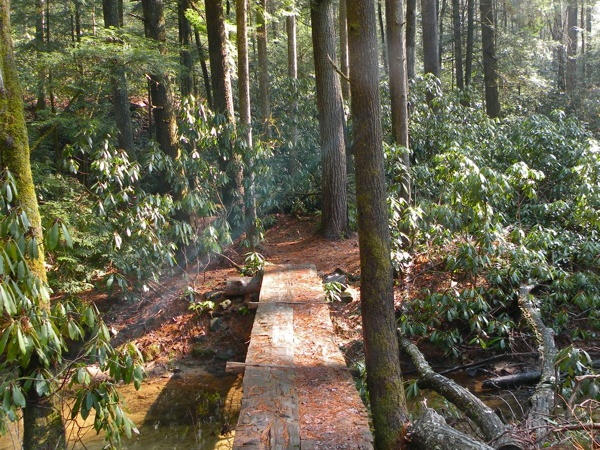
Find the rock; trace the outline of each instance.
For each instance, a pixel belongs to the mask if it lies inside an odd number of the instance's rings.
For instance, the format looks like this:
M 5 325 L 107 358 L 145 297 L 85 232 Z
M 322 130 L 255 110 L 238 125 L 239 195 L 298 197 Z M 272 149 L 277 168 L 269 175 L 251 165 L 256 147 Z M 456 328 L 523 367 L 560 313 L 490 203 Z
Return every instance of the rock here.
M 209 329 L 211 332 L 215 332 L 221 329 L 223 324 L 223 319 L 220 317 L 213 317 L 210 322 Z
M 204 335 L 198 335 L 193 337 L 192 340 L 194 342 L 199 344 L 202 343 L 207 342 L 205 341 L 209 338 L 207 336 L 203 334 Z
M 358 299 L 358 292 L 354 289 L 350 287 L 348 287 L 343 291 L 340 296 L 341 301 L 345 303 L 350 303 Z

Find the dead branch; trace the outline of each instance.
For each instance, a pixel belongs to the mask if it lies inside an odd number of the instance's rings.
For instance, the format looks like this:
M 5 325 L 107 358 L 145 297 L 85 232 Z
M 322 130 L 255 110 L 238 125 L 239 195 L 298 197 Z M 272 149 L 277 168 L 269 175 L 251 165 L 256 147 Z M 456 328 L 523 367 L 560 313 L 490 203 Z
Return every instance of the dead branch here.
M 447 424 L 444 418 L 432 409 L 428 408 L 420 418 L 409 426 L 407 436 L 410 443 L 408 448 L 428 450 L 432 449 L 443 450 L 453 450 L 457 449 L 466 450 L 494 450 L 490 446 L 454 429 Z
M 542 361 L 540 381 L 537 385 L 534 393 L 530 399 L 531 409 L 529 413 L 529 427 L 538 430 L 535 441 L 539 442 L 545 438 L 551 430 L 548 420 L 551 415 L 554 405 L 557 376 L 554 364 L 557 354 L 557 350 L 554 341 L 554 333 L 552 329 L 546 327 L 541 317 L 540 311 L 533 302 L 530 293 L 533 286 L 521 286 L 519 296 L 519 306 L 527 322 L 534 332 L 539 347 L 539 351 Z
M 541 373 L 538 371 L 530 371 L 528 372 L 524 372 L 507 375 L 484 380 L 482 384 L 482 388 L 493 389 L 500 389 L 518 386 L 525 384 L 530 384 L 537 383 L 541 378 Z
M 457 366 L 438 372 L 440 375 L 444 375 L 461 370 L 465 370 L 471 368 L 479 367 L 490 363 L 499 360 L 521 356 L 532 356 L 538 354 L 531 352 L 525 352 L 523 353 L 513 353 L 497 355 L 481 360 L 470 363 Z
M 497 449 L 519 449 L 524 447 L 510 435 L 511 428 L 505 425 L 492 409 L 487 406 L 467 389 L 462 387 L 453 381 L 433 371 L 416 345 L 406 338 L 400 337 L 399 343 L 402 350 L 408 354 L 419 373 L 419 386 L 424 388 L 431 389 L 443 396 L 455 405 L 478 426 L 485 438 Z
M 559 426 L 552 428 L 552 430 L 554 433 L 566 431 L 583 430 L 595 430 L 600 429 L 600 423 L 594 422 L 589 422 L 585 423 L 572 423 Z

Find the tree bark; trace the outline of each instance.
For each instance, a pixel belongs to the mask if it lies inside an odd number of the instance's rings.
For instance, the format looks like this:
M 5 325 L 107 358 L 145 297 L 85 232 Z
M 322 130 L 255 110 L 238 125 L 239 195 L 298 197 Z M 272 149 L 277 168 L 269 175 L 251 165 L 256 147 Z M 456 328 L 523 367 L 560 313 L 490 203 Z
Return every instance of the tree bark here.
M 190 0 L 178 0 L 178 36 L 180 48 L 180 57 L 182 68 L 180 75 L 180 89 L 182 97 L 186 97 L 194 92 L 194 83 L 193 70 L 194 63 L 191 50 L 190 48 L 192 32 L 191 25 L 185 15 L 186 10 L 191 7 Z
M 270 129 L 271 111 L 269 85 L 269 60 L 267 50 L 268 29 L 266 21 L 268 4 L 268 0 L 259 0 L 256 17 L 257 25 L 256 31 L 257 37 L 258 64 L 259 82 L 259 94 L 260 118 L 262 125 L 262 134 L 269 140 L 271 133 Z
M 292 88 L 292 98 L 290 107 L 291 111 L 291 123 L 290 138 L 291 144 L 289 157 L 290 157 L 289 165 L 290 175 L 293 180 L 299 172 L 300 168 L 298 157 L 297 145 L 299 136 L 298 127 L 298 97 L 297 82 L 298 76 L 297 53 L 296 24 L 296 16 L 292 14 L 286 17 L 286 29 L 288 49 L 288 76 L 290 80 Z
M 456 85 L 459 90 L 464 90 L 463 62 L 462 49 L 462 26 L 460 6 L 460 0 L 452 0 L 453 31 L 454 39 L 454 57 L 456 80 Z
M 340 69 L 346 78 L 342 78 L 341 81 L 342 95 L 345 100 L 349 100 L 350 96 L 349 73 L 348 67 L 349 63 L 348 46 L 347 8 L 347 0 L 340 0 L 339 9 L 339 23 L 340 55 Z
M 254 183 L 253 156 L 253 142 L 251 118 L 250 83 L 247 30 L 248 0 L 236 0 L 237 42 L 238 60 L 239 111 L 241 131 L 243 137 L 246 151 L 244 156 L 246 169 L 245 177 L 248 183 L 248 189 L 244 191 L 245 199 L 246 238 L 251 248 L 255 247 L 259 244 L 256 226 L 257 215 Z
M 204 48 L 200 39 L 200 35 L 198 31 L 195 31 L 195 39 L 201 66 L 202 74 L 205 88 L 206 96 L 206 100 L 209 106 L 212 110 L 214 107 L 212 97 L 211 80 L 206 62 L 206 56 L 205 58 Z
M 406 42 L 407 76 L 408 80 L 414 80 L 416 76 L 415 60 L 416 42 L 416 12 L 417 4 L 416 0 L 406 0 Z
M 378 449 L 400 448 L 404 439 L 403 427 L 408 418 L 400 367 L 394 308 L 393 277 L 390 255 L 390 241 L 383 152 L 377 52 L 376 21 L 374 3 L 370 0 L 348 0 L 348 12 L 351 83 L 351 111 L 353 119 L 353 152 L 355 156 L 359 243 L 361 264 L 361 307 L 368 388 L 374 427 L 375 444 Z
M 465 84 L 467 87 L 471 85 L 472 71 L 473 54 L 474 40 L 474 22 L 475 0 L 467 0 L 467 36 L 466 47 L 465 70 Z
M 424 74 L 431 74 L 439 79 L 441 75 L 439 52 L 439 43 L 437 11 L 436 4 L 436 0 L 421 0 L 421 5 L 423 36 L 422 40 L 423 46 Z M 427 102 L 430 104 L 433 98 L 433 93 L 427 92 Z
M 177 135 L 177 126 L 174 108 L 171 84 L 166 73 L 150 73 L 149 78 L 153 116 L 155 124 L 155 138 L 164 153 L 175 160 L 179 155 L 179 149 Z M 159 42 L 161 55 L 166 55 L 166 36 L 163 0 L 142 0 L 145 29 L 145 37 Z
M 113 104 L 113 113 L 117 128 L 117 137 L 119 146 L 127 152 L 131 158 L 134 158 L 134 143 L 133 128 L 130 111 L 130 104 L 128 94 L 128 85 L 125 73 L 125 68 L 118 62 L 111 68 L 111 85 Z M 103 9 L 104 23 L 106 28 L 113 27 L 120 28 L 120 18 L 117 0 L 103 0 Z
M 406 49 L 405 45 L 403 0 L 386 0 L 386 24 L 388 39 L 389 79 L 389 85 L 391 101 L 392 138 L 394 143 L 405 148 L 402 159 L 403 171 L 401 181 L 401 197 L 405 202 L 404 206 L 409 207 L 411 200 L 410 155 L 409 150 L 408 111 L 408 86 L 406 64 Z M 407 239 L 402 240 L 403 247 L 407 247 L 409 243 Z M 405 236 L 407 230 L 402 230 Z
M 340 82 L 332 62 L 336 61 L 333 4 L 332 0 L 317 0 L 312 2 L 311 11 L 312 37 L 316 80 L 317 102 L 319 114 L 321 154 L 322 160 L 322 232 L 327 239 L 339 239 L 347 233 L 348 226 L 347 205 L 347 183 L 343 108 Z
M 35 45 L 37 53 L 38 61 L 41 59 L 41 54 L 45 46 L 44 34 L 46 17 L 45 6 L 45 0 L 36 0 L 36 22 Z M 47 106 L 46 77 L 46 69 L 40 65 L 38 72 L 37 94 L 36 111 L 45 110 Z
M 530 399 L 531 408 L 528 414 L 528 428 L 535 431 L 537 442 L 541 442 L 551 432 L 551 425 L 547 420 L 551 415 L 554 405 L 555 395 L 558 378 L 554 364 L 558 352 L 555 345 L 553 330 L 544 324 L 538 307 L 534 305 L 530 291 L 533 286 L 522 286 L 519 295 L 519 306 L 525 319 L 534 332 L 539 348 L 539 352 L 542 359 L 541 377 L 534 393 Z
M 409 355 L 419 374 L 419 387 L 434 390 L 456 406 L 479 427 L 486 441 L 490 443 L 495 449 L 519 449 L 523 447 L 510 437 L 510 430 L 492 410 L 468 390 L 462 387 L 453 381 L 433 371 L 418 348 L 406 338 L 400 337 L 400 348 Z
M 433 410 L 428 408 L 422 416 L 408 428 L 408 433 L 410 437 L 410 444 L 408 448 L 418 450 L 454 450 L 458 449 L 465 450 L 495 450 L 486 444 L 476 440 L 467 435 L 462 433 L 447 425 L 445 419 Z
M 566 79 L 566 92 L 571 98 L 571 102 L 573 102 L 573 96 L 575 92 L 576 82 L 577 54 L 577 15 L 578 9 L 577 4 L 577 0 L 571 0 L 567 8 L 567 46 L 566 44 L 567 52 Z
M 489 117 L 495 118 L 499 117 L 501 111 L 499 98 L 498 75 L 498 62 L 496 57 L 495 30 L 495 21 L 492 0 L 480 0 L 480 9 L 482 33 L 482 41 L 483 59 L 486 111 Z
M 227 121 L 233 123 L 234 117 L 234 108 L 229 63 L 228 65 L 227 41 L 222 0 L 205 0 L 205 5 L 212 87 L 214 108 L 216 112 L 223 115 Z M 233 152 L 231 142 L 223 142 L 224 151 L 220 161 L 220 169 L 228 174 L 229 182 L 224 188 L 222 196 L 229 224 L 235 237 L 239 236 L 245 223 L 244 208 L 245 195 L 244 190 L 243 168 L 240 155 Z M 228 139 L 226 136 L 221 139 Z
M 386 35 L 385 37 L 386 32 L 384 22 L 382 4 L 382 0 L 377 0 L 377 11 L 381 42 L 381 47 L 382 65 L 385 77 L 388 75 L 388 61 L 386 39 Z
M 44 265 L 44 257 L 42 228 L 30 164 L 30 154 L 23 107 L 23 95 L 19 82 L 13 52 L 11 33 L 9 4 L 8 0 L 0 0 L 0 108 L 3 112 L 0 116 L 0 168 L 9 170 L 15 178 L 19 205 L 27 215 L 32 236 L 38 243 L 38 257 L 28 259 L 28 264 L 32 272 L 42 281 L 46 283 L 46 271 Z M 26 406 L 23 410 L 24 429 L 23 440 L 23 449 L 28 450 L 66 449 L 65 429 L 60 411 L 54 403 L 56 397 L 39 397 L 33 388 L 26 399 Z

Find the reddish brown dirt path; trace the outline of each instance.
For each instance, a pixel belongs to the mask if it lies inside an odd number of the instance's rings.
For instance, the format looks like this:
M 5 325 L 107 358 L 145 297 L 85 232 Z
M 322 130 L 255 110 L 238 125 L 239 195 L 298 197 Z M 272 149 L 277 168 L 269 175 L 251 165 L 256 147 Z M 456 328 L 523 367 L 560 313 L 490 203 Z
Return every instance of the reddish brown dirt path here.
M 206 313 L 201 315 L 189 310 L 190 303 L 184 292 L 191 288 L 201 296 L 216 290 L 223 289 L 227 278 L 239 275 L 238 271 L 225 261 L 220 259 L 209 264 L 188 266 L 184 272 L 163 277 L 159 283 L 152 283 L 150 291 L 144 294 L 138 302 L 131 303 L 97 294 L 96 301 L 106 320 L 116 333 L 115 344 L 133 341 L 138 345 L 148 364 L 149 372 L 159 374 L 182 362 L 188 361 L 215 362 L 223 366 L 225 360 L 243 361 L 254 314 L 244 314 L 244 309 L 235 313 L 236 306 L 226 311 L 216 310 L 214 315 L 219 316 L 222 324 L 218 330 L 210 331 L 210 323 L 213 317 Z M 327 274 L 339 269 L 351 275 L 358 275 L 359 269 L 358 243 L 356 236 L 340 241 L 329 241 L 318 236 L 319 217 L 296 218 L 291 216 L 281 215 L 276 217 L 276 224 L 266 232 L 265 239 L 259 251 L 268 262 L 276 264 L 295 263 L 314 263 L 320 275 Z M 352 303 L 332 303 L 332 314 L 335 330 L 341 343 L 351 355 L 362 352 L 359 303 L 356 298 Z M 226 255 L 241 267 L 244 263 L 245 250 L 233 247 L 227 250 Z

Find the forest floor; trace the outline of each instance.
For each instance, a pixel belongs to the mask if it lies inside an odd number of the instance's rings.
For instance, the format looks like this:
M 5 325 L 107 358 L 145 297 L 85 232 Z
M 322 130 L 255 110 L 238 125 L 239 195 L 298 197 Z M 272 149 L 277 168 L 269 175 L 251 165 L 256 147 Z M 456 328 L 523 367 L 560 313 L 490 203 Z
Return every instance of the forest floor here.
M 246 250 L 232 245 L 225 252 L 226 258 L 219 257 L 215 260 L 198 262 L 174 274 L 165 276 L 157 283 L 151 283 L 150 289 L 138 302 L 130 303 L 102 294 L 96 294 L 94 300 L 116 336 L 114 340 L 117 345 L 133 340 L 144 356 L 149 375 L 159 375 L 171 371 L 178 365 L 213 364 L 224 367 L 226 360 L 244 361 L 247 346 L 252 326 L 254 313 L 244 307 L 241 298 L 224 311 L 219 305 L 220 299 L 212 313 L 190 310 L 190 294 L 194 292 L 195 301 L 199 302 L 225 289 L 226 279 L 240 275 L 239 271 L 228 259 L 243 267 Z M 274 226 L 266 231 L 266 239 L 258 250 L 270 264 L 293 264 L 313 263 L 322 277 L 337 270 L 346 274 L 350 280 L 358 280 L 360 269 L 357 235 L 338 241 L 328 241 L 318 235 L 319 218 L 278 215 Z M 362 349 L 360 317 L 359 289 L 357 281 L 351 281 L 351 289 L 355 299 L 350 302 L 331 302 L 331 313 L 339 343 L 350 362 L 360 360 Z

